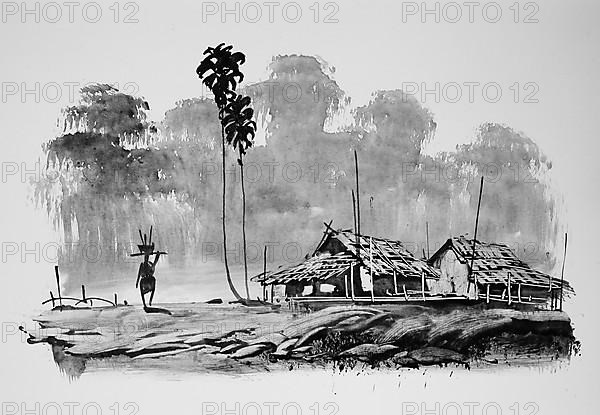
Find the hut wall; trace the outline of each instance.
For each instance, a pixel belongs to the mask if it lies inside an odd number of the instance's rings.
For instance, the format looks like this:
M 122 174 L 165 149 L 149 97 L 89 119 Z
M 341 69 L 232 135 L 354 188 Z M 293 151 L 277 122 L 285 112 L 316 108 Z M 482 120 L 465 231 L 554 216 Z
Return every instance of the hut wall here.
M 434 265 L 440 269 L 440 277 L 438 281 L 432 280 L 428 281 L 432 294 L 446 294 L 467 295 L 468 283 L 468 268 L 467 264 L 461 263 L 454 252 L 450 249 L 448 249 L 437 259 Z
M 290 281 L 292 282 L 288 282 L 285 286 L 285 296 L 288 297 L 293 297 L 302 296 L 303 291 L 306 284 L 304 282 L 294 281 Z

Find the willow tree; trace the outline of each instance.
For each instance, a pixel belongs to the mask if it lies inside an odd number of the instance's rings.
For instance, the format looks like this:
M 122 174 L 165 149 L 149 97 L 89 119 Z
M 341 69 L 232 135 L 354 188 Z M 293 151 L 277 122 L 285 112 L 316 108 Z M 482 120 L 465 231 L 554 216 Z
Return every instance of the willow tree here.
M 228 263 L 227 248 L 226 217 L 226 140 L 225 125 L 226 108 L 236 97 L 235 90 L 239 82 L 243 81 L 243 75 L 238 67 L 245 62 L 245 55 L 240 52 L 232 52 L 232 46 L 222 43 L 215 47 L 208 47 L 204 52 L 205 57 L 195 71 L 206 87 L 212 92 L 219 111 L 219 119 L 221 123 L 222 149 L 222 223 L 224 263 L 228 285 L 231 291 L 238 301 L 242 300 L 232 281 Z

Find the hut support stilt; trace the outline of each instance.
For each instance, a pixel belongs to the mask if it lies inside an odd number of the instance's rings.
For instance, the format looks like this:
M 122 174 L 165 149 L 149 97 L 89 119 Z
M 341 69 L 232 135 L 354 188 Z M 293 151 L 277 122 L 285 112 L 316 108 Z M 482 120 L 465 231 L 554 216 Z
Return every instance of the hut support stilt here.
M 508 289 L 507 287 L 508 293 L 508 302 L 509 306 L 512 302 L 511 287 L 511 275 L 509 271 L 508 276 Z
M 355 297 L 354 288 L 354 268 L 353 264 L 350 268 L 350 277 L 351 293 L 351 297 L 353 301 Z
M 422 296 L 424 302 L 425 300 L 425 276 L 423 270 L 421 273 L 421 278 L 422 292 Z

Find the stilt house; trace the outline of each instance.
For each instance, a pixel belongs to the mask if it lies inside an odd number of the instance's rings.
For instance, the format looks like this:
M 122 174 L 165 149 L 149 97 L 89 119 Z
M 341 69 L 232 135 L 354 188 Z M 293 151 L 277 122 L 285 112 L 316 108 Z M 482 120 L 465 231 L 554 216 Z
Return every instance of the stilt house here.
M 431 282 L 439 279 L 439 271 L 422 260 L 416 258 L 398 241 L 357 234 L 349 230 L 334 230 L 328 227 L 312 256 L 300 264 L 253 277 L 253 280 L 262 283 L 266 293 L 271 292 L 288 298 L 327 299 L 334 297 L 343 298 L 353 301 L 368 301 L 373 302 L 384 301 L 396 298 L 403 301 L 413 298 L 421 299 L 428 295 Z
M 550 302 L 553 308 L 561 293 L 561 285 L 567 295 L 572 292 L 569 283 L 534 269 L 518 258 L 512 250 L 504 244 L 475 241 L 475 248 L 473 252 L 473 241 L 461 236 L 448 239 L 439 250 L 435 252 L 427 262 L 440 271 L 440 278 L 431 282 L 430 286 L 432 294 L 450 294 L 482 299 L 489 301 L 504 301 L 509 303 L 537 303 Z

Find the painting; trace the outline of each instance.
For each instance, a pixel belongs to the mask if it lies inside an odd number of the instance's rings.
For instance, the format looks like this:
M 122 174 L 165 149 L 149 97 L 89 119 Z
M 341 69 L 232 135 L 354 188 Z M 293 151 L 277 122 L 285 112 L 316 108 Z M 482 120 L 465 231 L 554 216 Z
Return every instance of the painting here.
M 378 0 L 372 4 L 327 2 L 71 3 L 2 3 L 2 32 L 7 44 L 2 86 L 6 131 L 2 167 L 5 297 L 3 330 L 3 415 L 31 413 L 155 413 L 169 411 L 207 415 L 396 412 L 404 414 L 557 413 L 591 411 L 597 362 L 595 250 L 595 159 L 598 145 L 593 133 L 597 27 L 591 20 L 598 6 L 588 2 L 509 3 L 397 2 Z

